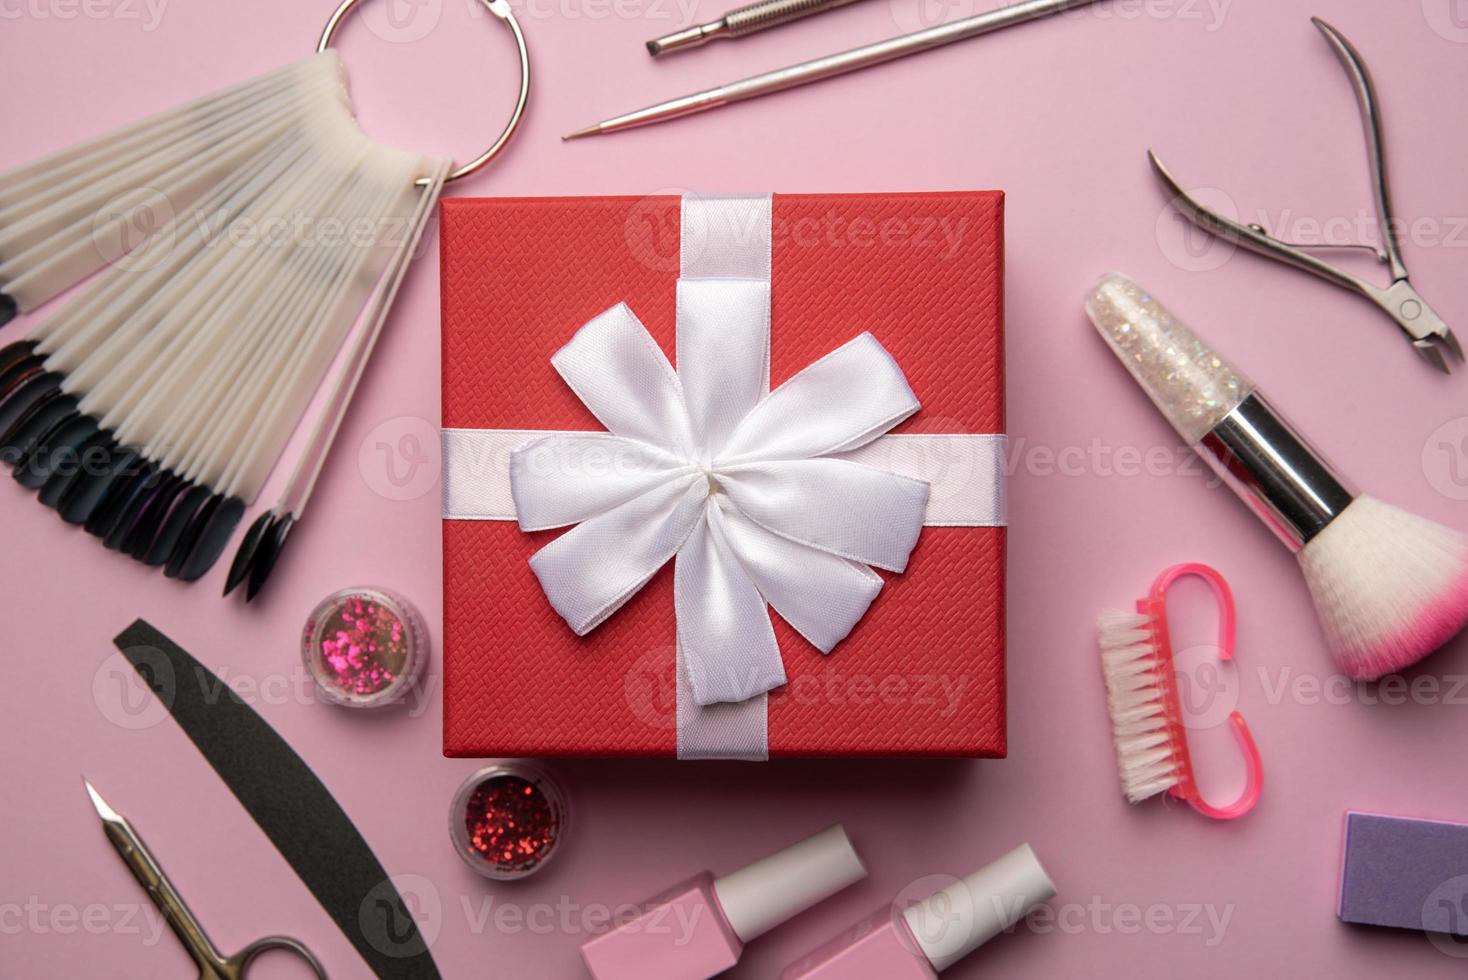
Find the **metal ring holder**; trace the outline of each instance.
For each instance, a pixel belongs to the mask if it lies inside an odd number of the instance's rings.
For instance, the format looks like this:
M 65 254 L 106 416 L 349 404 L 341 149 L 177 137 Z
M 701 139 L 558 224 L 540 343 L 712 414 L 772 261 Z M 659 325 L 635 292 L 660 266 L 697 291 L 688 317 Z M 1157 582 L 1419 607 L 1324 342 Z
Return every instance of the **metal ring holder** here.
M 516 104 L 507 124 L 490 146 L 476 158 L 452 171 L 445 179 L 445 183 L 456 181 L 477 172 L 489 163 L 505 148 L 518 126 L 524 113 L 529 97 L 531 72 L 527 46 L 523 32 L 511 9 L 507 0 L 478 0 L 487 10 L 509 28 L 514 37 L 520 63 L 520 82 Z M 326 24 L 317 47 L 318 54 L 330 47 L 341 21 L 362 0 L 342 0 Z M 427 186 L 430 182 L 426 177 L 416 181 L 418 186 Z

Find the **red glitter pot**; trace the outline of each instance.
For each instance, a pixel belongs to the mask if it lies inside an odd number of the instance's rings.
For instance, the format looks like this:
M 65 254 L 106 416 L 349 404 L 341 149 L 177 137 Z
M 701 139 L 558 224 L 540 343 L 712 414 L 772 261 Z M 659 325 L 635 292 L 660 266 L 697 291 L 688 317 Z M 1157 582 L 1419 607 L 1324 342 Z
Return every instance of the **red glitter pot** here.
M 332 703 L 353 707 L 376 707 L 401 701 L 421 678 L 428 656 L 427 632 L 416 609 L 402 597 L 384 589 L 359 587 L 341 590 L 322 601 L 312 612 L 302 633 L 302 658 L 322 697 Z
M 449 832 L 455 851 L 475 872 L 495 880 L 516 880 L 538 872 L 558 851 L 567 831 L 569 812 L 567 798 L 559 783 L 544 768 L 532 763 L 513 761 L 489 766 L 474 773 L 458 788 L 449 815 Z

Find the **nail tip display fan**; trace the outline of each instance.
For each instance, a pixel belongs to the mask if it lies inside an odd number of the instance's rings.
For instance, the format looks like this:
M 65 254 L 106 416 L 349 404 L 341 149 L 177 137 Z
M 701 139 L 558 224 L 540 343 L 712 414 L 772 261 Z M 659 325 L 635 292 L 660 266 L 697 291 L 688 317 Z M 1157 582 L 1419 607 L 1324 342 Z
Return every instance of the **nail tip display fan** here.
M 328 46 L 339 21 L 360 0 L 342 0 L 312 57 L 0 174 L 0 327 L 92 276 L 92 281 L 24 339 L 0 349 L 0 455 L 18 482 L 70 524 L 82 526 L 110 548 L 186 582 L 211 570 L 279 462 L 318 389 L 335 370 L 335 379 L 279 503 L 257 521 L 233 562 L 225 593 L 246 581 L 248 599 L 258 594 L 302 511 L 444 182 L 480 169 L 505 145 L 522 115 L 530 84 L 523 36 L 509 9 L 484 0 L 488 10 L 513 30 L 521 56 L 520 100 L 506 129 L 484 155 L 450 175 L 448 162 L 376 144 L 356 127 L 339 58 Z

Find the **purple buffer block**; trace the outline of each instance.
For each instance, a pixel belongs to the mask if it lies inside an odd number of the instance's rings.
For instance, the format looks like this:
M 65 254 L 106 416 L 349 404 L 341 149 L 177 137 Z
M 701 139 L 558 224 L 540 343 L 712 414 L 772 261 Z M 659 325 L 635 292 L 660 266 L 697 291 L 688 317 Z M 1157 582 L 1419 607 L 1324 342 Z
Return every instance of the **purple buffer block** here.
M 1374 925 L 1468 937 L 1468 825 L 1349 811 L 1346 818 L 1338 918 L 1347 923 Z

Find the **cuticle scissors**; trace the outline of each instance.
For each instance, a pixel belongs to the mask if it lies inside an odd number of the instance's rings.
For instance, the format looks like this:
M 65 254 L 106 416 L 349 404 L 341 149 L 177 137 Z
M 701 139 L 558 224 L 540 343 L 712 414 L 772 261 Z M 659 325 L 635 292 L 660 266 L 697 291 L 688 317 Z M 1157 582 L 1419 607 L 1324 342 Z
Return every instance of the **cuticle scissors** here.
M 1148 155 L 1155 171 L 1174 196 L 1173 203 L 1187 218 L 1209 233 L 1261 255 L 1316 276 L 1364 296 L 1386 313 L 1409 338 L 1417 352 L 1429 363 L 1445 373 L 1451 373 L 1444 349 L 1463 362 L 1465 353 L 1453 332 L 1410 283 L 1408 270 L 1401 253 L 1400 230 L 1393 211 L 1384 150 L 1379 102 L 1368 68 L 1359 53 L 1341 33 L 1319 17 L 1311 19 L 1330 44 L 1353 80 L 1366 132 L 1376 208 L 1381 227 L 1382 249 L 1360 243 L 1374 252 L 1379 263 L 1389 266 L 1393 281 L 1386 287 L 1377 286 L 1308 253 L 1305 249 L 1323 246 L 1295 245 L 1275 237 L 1259 224 L 1244 224 L 1212 211 L 1184 189 L 1151 150 Z
M 124 817 L 111 808 L 92 785 L 83 779 L 92 803 L 102 821 L 106 836 L 152 900 L 199 967 L 201 980 L 239 980 L 245 976 L 249 965 L 256 956 L 270 950 L 284 950 L 304 959 L 320 980 L 327 980 L 327 974 L 312 952 L 297 940 L 282 936 L 270 936 L 257 940 L 232 956 L 225 956 L 215 947 L 139 836 Z

